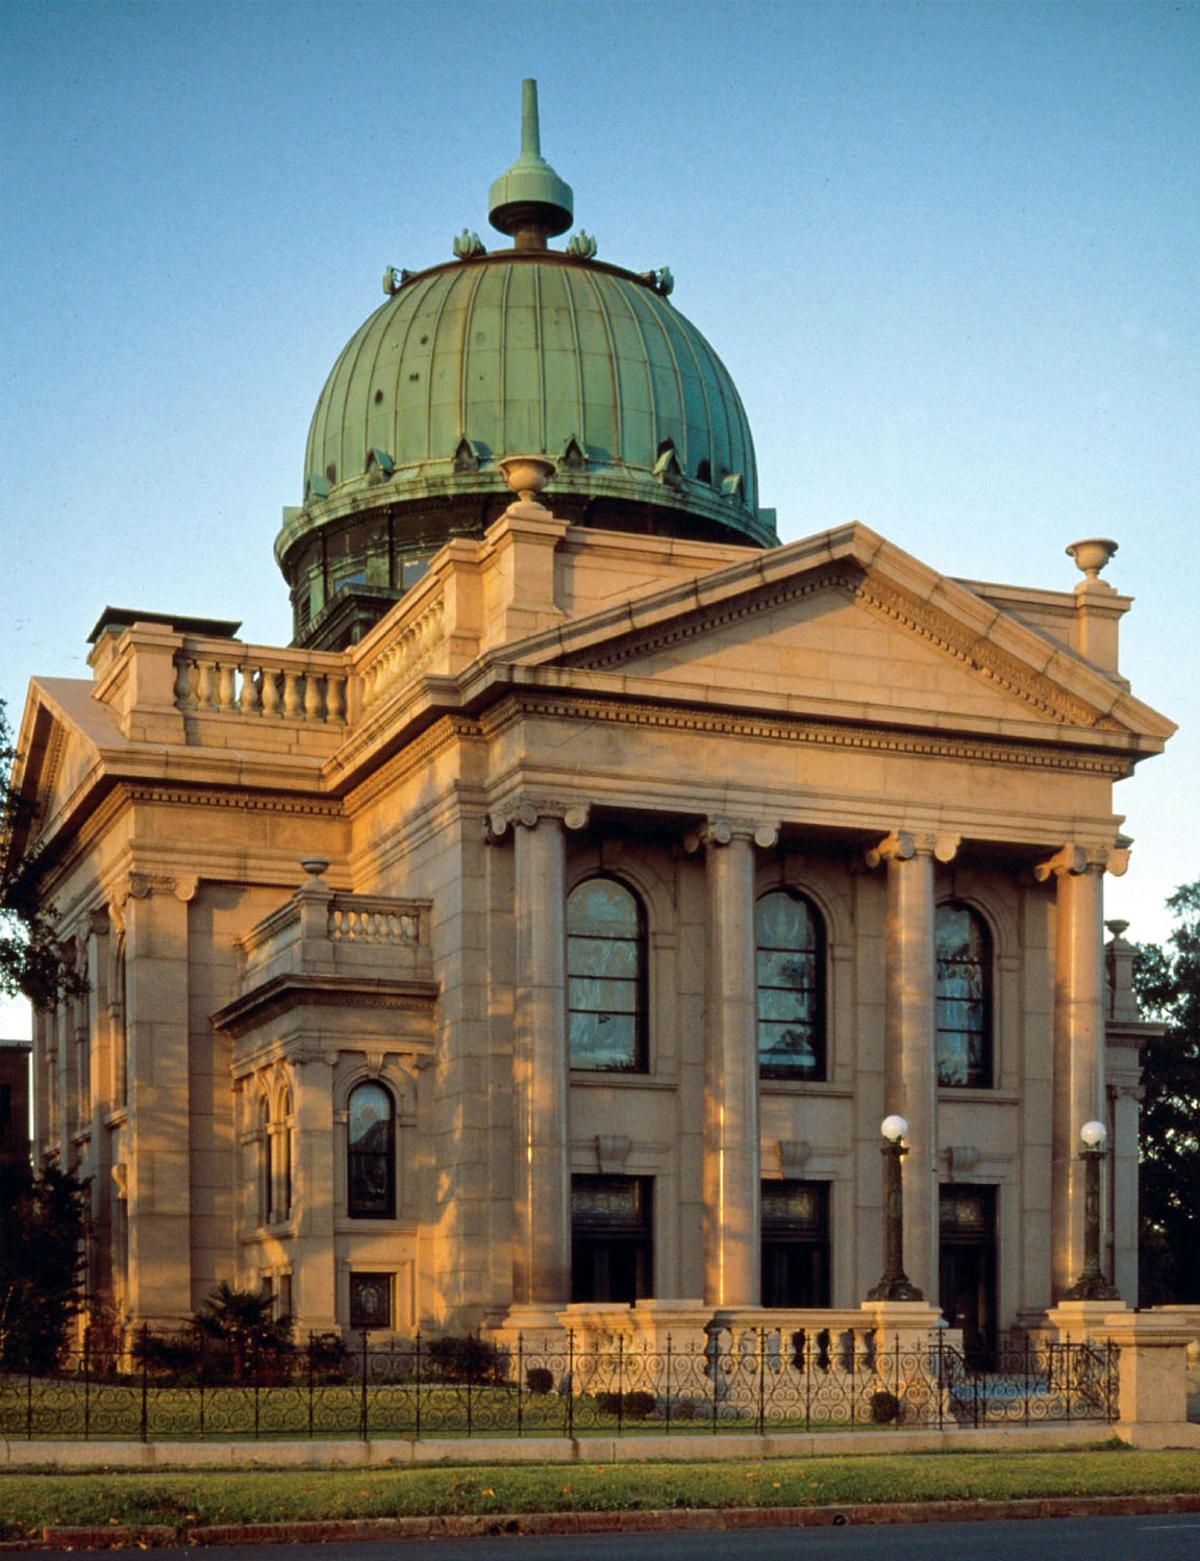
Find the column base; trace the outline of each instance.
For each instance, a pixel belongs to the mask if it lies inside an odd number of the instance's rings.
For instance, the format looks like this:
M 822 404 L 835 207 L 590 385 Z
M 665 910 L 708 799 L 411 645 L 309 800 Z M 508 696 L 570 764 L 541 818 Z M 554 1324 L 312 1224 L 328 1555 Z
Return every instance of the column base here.
M 565 1337 L 565 1331 L 560 1322 L 560 1310 L 554 1303 L 514 1303 L 508 1307 L 500 1322 L 484 1328 L 492 1342 L 514 1350 L 519 1337 L 527 1347 L 541 1350 L 558 1349 Z

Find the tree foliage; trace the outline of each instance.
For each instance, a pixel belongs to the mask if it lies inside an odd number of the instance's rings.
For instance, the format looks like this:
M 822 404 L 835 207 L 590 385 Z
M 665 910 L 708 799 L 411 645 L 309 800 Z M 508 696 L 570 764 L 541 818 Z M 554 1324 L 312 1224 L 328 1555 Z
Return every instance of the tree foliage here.
M 28 1171 L 6 1172 L 0 1191 L 0 1367 L 46 1373 L 53 1368 L 66 1348 L 70 1326 L 84 1300 L 85 1239 L 89 1220 L 88 1184 L 71 1173 L 50 1165 L 36 1175 Z
M 1134 964 L 1134 988 L 1145 1016 L 1165 1024 L 1164 1035 L 1143 1047 L 1144 1100 L 1141 1116 L 1140 1235 L 1141 1305 L 1200 1301 L 1200 882 L 1182 885 L 1166 902 L 1178 921 L 1164 946 L 1140 945 Z
M 21 853 L 18 860 L 10 848 L 15 836 L 31 823 L 29 807 L 12 786 L 10 776 L 17 755 L 11 739 L 4 702 L 0 700 L 0 993 L 9 996 L 25 995 L 37 1007 L 51 1007 L 63 995 L 79 995 L 87 986 L 74 967 L 64 962 L 55 929 L 53 907 L 39 902 L 37 856 Z

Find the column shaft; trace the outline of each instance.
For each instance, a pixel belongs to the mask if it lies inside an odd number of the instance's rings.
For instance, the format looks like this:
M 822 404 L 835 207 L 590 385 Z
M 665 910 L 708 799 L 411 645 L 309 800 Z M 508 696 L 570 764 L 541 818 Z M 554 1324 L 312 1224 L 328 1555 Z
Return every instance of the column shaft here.
M 939 1170 L 938 1166 L 933 857 L 931 851 L 919 848 L 907 859 L 895 854 L 888 858 L 886 938 L 887 988 L 886 1027 L 887 1108 L 903 1115 L 908 1123 L 907 1143 L 909 1150 L 903 1174 L 904 1243 L 905 1267 L 912 1282 L 935 1305 L 938 1292 Z
M 760 1209 L 759 1079 L 756 1010 L 753 844 L 747 836 L 736 833 L 727 845 L 710 844 L 707 854 L 709 933 L 709 987 L 706 1056 L 706 1099 L 704 1152 L 705 1238 L 705 1301 L 716 1306 L 758 1306 L 761 1276 Z
M 1084 1254 L 1085 1167 L 1080 1157 L 1080 1128 L 1089 1120 L 1105 1121 L 1102 920 L 1102 867 L 1091 863 L 1079 874 L 1061 868 L 1057 874 L 1054 1038 L 1052 1202 L 1054 1299 L 1059 1300 L 1083 1267 Z
M 302 1339 L 308 1330 L 321 1331 L 337 1327 L 335 1295 L 335 1178 L 332 1086 L 333 1070 L 331 1061 L 311 1057 L 293 1065 L 293 1117 L 294 1123 L 292 1208 L 295 1233 L 291 1245 L 293 1272 L 293 1303 L 297 1319 L 297 1338 Z M 279 1146 L 282 1150 L 287 1139 L 281 1137 Z
M 565 854 L 562 822 L 555 817 L 541 817 L 533 826 L 519 825 L 515 832 L 516 985 L 514 1011 L 514 1299 L 519 1303 L 552 1307 L 565 1306 L 570 1298 L 570 1212 L 567 1107 L 565 932 Z

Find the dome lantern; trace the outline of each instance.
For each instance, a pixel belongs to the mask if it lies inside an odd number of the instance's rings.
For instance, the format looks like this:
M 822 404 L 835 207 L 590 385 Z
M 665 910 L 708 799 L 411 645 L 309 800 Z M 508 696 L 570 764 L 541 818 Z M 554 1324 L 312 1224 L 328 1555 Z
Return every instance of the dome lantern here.
M 499 231 L 513 236 L 518 250 L 545 250 L 547 238 L 565 232 L 573 220 L 573 190 L 541 156 L 539 116 L 536 79 L 528 78 L 522 82 L 521 152 L 516 162 L 491 185 L 489 193 L 489 221 Z

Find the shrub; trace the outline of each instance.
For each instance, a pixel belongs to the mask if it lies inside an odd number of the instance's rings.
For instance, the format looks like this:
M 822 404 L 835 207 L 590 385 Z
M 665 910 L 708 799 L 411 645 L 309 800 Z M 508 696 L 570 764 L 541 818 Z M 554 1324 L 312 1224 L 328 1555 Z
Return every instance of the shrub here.
M 673 1407 L 672 1413 L 674 1418 L 681 1421 L 694 1421 L 698 1415 L 698 1407 L 694 1400 L 686 1398 L 678 1401 Z
M 885 1390 L 878 1390 L 871 1395 L 870 1405 L 872 1421 L 877 1424 L 891 1424 L 899 1418 L 900 1404 L 895 1394 Z
M 633 1421 L 645 1420 L 654 1414 L 657 1402 L 654 1394 L 641 1390 L 632 1390 L 622 1393 L 611 1391 L 600 1392 L 596 1396 L 597 1405 L 604 1414 Z
M 536 1395 L 542 1395 L 549 1394 L 553 1389 L 554 1382 L 553 1375 L 550 1369 L 543 1367 L 529 1367 L 526 1373 L 526 1384 L 529 1391 Z
M 313 1375 L 328 1383 L 338 1383 L 347 1380 L 352 1369 L 351 1354 L 341 1334 L 334 1331 L 312 1334 L 308 1341 L 308 1363 Z
M 497 1382 L 503 1380 L 507 1372 L 507 1354 L 495 1345 L 472 1335 L 448 1335 L 432 1342 L 428 1349 L 428 1359 L 432 1374 L 447 1382 L 479 1383 Z

